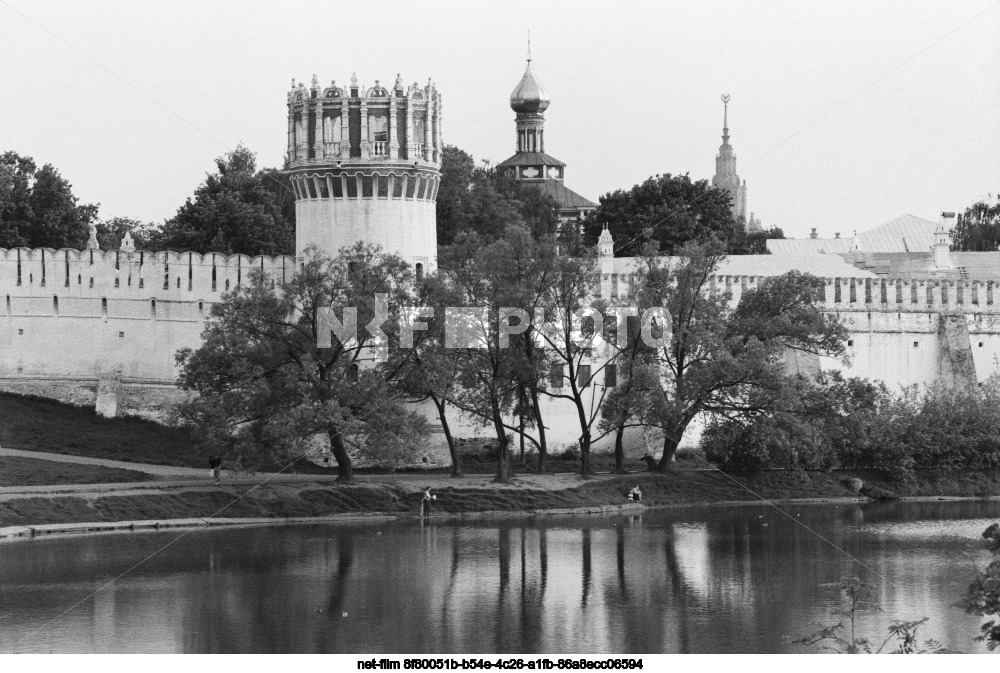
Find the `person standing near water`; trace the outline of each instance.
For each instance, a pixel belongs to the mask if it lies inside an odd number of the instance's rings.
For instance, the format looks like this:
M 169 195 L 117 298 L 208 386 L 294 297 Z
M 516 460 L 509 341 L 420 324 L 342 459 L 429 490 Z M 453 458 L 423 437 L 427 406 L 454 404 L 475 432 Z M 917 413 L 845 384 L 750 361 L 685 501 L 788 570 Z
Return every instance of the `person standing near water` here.
M 425 490 L 421 503 L 421 516 L 429 516 L 432 506 L 432 501 L 436 500 L 436 495 L 431 495 L 431 487 L 427 486 Z
M 642 494 L 637 484 L 628 494 L 628 499 L 632 500 L 632 501 L 637 503 L 641 502 Z

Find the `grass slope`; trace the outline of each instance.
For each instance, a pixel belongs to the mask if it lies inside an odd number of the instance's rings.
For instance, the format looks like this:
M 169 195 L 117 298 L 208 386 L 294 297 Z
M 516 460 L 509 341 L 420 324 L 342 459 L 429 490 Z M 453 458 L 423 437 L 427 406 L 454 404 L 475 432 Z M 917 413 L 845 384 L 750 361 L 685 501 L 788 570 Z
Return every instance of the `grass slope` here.
M 119 482 L 139 482 L 152 480 L 153 476 L 143 472 L 98 466 L 65 463 L 27 458 L 1 456 L 0 461 L 0 487 L 9 486 L 25 486 L 71 484 L 89 484 Z
M 46 451 L 63 454 L 158 464 L 192 467 L 202 467 L 208 459 L 196 447 L 190 431 L 184 428 L 172 428 L 153 422 L 131 417 L 109 419 L 98 416 L 93 409 L 79 407 L 37 397 L 0 393 L 0 446 L 25 450 Z

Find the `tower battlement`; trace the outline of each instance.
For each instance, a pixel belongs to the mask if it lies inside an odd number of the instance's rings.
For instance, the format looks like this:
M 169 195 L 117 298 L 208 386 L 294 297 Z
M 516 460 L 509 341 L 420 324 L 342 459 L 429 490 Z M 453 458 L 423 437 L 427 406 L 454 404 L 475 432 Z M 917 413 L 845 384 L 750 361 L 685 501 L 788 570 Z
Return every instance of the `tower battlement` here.
M 359 241 L 374 243 L 407 259 L 418 272 L 436 267 L 436 224 L 435 205 L 443 150 L 441 96 L 434 84 L 405 86 L 399 74 L 391 88 L 384 87 L 377 79 L 372 87 L 360 84 L 355 74 L 346 86 L 338 86 L 335 81 L 323 88 L 314 74 L 310 87 L 294 81 L 287 95 L 288 121 L 287 170 L 296 199 L 296 249 L 300 258 L 312 243 L 331 255 Z

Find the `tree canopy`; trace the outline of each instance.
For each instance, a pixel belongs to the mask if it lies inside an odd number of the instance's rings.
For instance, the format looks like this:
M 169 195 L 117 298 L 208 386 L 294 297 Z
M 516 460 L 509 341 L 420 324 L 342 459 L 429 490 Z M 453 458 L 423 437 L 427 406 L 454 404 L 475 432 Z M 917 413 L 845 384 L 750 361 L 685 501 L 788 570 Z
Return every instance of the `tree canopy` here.
M 995 251 L 1000 250 L 1000 194 L 993 200 L 991 196 L 968 207 L 964 213 L 959 214 L 953 233 L 953 243 L 951 247 L 952 251 Z
M 675 176 L 668 173 L 652 177 L 628 191 L 620 189 L 600 197 L 598 208 L 584 220 L 584 242 L 588 245 L 595 245 L 605 224 L 613 231 L 615 238 L 616 256 L 629 257 L 639 256 L 648 242 L 658 243 L 660 254 L 671 255 L 687 242 L 704 243 L 714 237 L 726 244 L 725 252 L 735 254 L 742 253 L 743 225 L 732 216 L 729 196 L 725 191 L 713 188 L 704 180 L 692 181 L 688 174 Z
M 216 159 L 217 172 L 208 175 L 206 180 L 180 208 L 175 216 L 165 222 L 161 230 L 150 238 L 150 244 L 156 249 L 189 250 L 202 253 L 217 252 L 229 254 L 264 255 L 290 254 L 294 253 L 294 197 L 286 177 L 276 169 L 256 170 L 256 154 L 242 146 Z
M 89 237 L 89 224 L 96 216 L 98 208 L 97 204 L 79 204 L 70 184 L 50 163 L 38 169 L 33 159 L 8 150 L 0 156 L 0 248 L 26 247 L 35 248 L 84 248 Z
M 485 240 L 495 240 L 501 237 L 508 226 L 525 226 L 538 238 L 554 235 L 558 223 L 557 204 L 552 197 L 529 185 L 522 184 L 500 173 L 487 165 L 477 167 L 472 156 L 457 147 L 448 145 L 444 147 L 441 170 L 441 183 L 438 191 L 436 208 L 438 245 L 451 245 L 460 232 L 473 232 Z
M 426 429 L 422 417 L 405 408 L 405 399 L 390 388 L 391 372 L 371 360 L 374 351 L 396 347 L 400 307 L 413 304 L 412 275 L 404 260 L 361 242 L 332 258 L 314 249 L 307 251 L 307 261 L 291 281 L 277 287 L 262 272 L 254 272 L 249 282 L 225 294 L 222 301 L 214 305 L 198 350 L 184 349 L 177 353 L 181 388 L 198 393 L 198 397 L 181 407 L 180 416 L 196 424 L 205 443 L 226 448 L 230 461 L 249 468 L 283 467 L 303 456 L 309 441 L 320 434 L 328 438 L 342 480 L 351 480 L 354 471 L 349 449 L 377 460 L 392 461 L 412 450 Z M 331 310 L 335 320 L 346 327 L 352 323 L 349 312 L 355 310 L 354 335 L 337 334 L 325 310 Z M 381 343 L 371 331 L 381 326 L 387 339 Z

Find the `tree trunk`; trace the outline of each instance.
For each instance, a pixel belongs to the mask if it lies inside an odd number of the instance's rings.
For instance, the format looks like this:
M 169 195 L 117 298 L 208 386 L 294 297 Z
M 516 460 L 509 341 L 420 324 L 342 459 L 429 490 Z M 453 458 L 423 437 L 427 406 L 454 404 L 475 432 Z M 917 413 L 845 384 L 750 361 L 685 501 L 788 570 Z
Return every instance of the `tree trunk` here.
M 446 416 L 446 400 L 435 395 L 431 395 L 432 399 L 438 411 L 439 417 L 448 446 L 449 452 L 452 462 L 452 472 L 451 477 L 456 478 L 461 477 L 460 461 L 456 444 L 451 432 Z
M 581 476 L 585 477 L 589 476 L 591 472 L 590 459 L 590 434 L 588 432 L 581 436 L 579 442 L 581 453 Z
M 541 417 L 538 391 L 532 388 L 532 401 L 536 427 L 538 432 L 538 449 L 539 453 L 538 462 L 538 472 L 542 473 L 547 462 L 547 443 L 544 424 Z
M 519 425 L 520 447 L 520 462 L 523 470 L 525 458 L 525 448 L 524 425 L 524 416 L 522 412 L 519 416 Z
M 337 462 L 339 475 L 337 481 L 349 482 L 353 480 L 353 466 L 349 455 L 344 445 L 343 439 L 338 429 L 334 428 L 327 431 L 333 454 Z
M 497 483 L 510 483 L 510 470 L 508 456 L 508 438 L 497 405 L 493 404 L 493 417 L 494 425 L 498 440 L 497 469 L 497 473 L 494 481 Z
M 615 457 L 615 471 L 621 473 L 625 473 L 624 464 L 624 458 L 623 437 L 625 429 L 624 422 L 618 425 L 616 432 L 614 453 Z
M 657 467 L 659 471 L 664 472 L 668 469 L 677 449 L 682 432 L 672 435 L 666 431 L 664 434 L 663 453 Z

